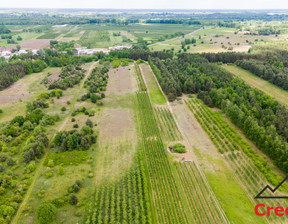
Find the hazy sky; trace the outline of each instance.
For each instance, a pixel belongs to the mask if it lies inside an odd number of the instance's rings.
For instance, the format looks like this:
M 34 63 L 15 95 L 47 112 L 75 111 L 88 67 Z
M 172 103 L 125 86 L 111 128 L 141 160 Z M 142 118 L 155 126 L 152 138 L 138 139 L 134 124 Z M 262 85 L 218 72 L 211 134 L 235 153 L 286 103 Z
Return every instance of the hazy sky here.
M 0 0 L 0 7 L 5 8 L 9 7 L 10 8 L 100 8 L 137 9 L 288 9 L 288 0 Z

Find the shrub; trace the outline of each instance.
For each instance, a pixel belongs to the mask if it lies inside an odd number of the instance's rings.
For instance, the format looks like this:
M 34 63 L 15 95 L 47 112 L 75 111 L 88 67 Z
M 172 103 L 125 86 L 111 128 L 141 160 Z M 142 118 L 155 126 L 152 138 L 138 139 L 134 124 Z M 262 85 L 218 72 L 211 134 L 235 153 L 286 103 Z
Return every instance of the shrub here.
M 5 162 L 7 159 L 7 155 L 3 153 L 0 153 L 0 162 Z
M 5 167 L 2 165 L 0 165 L 0 172 L 4 172 L 5 171 Z
M 0 109 L 0 114 L 4 112 L 2 111 L 4 110 Z
M 93 124 L 91 120 L 89 119 L 87 119 L 86 124 L 88 126 L 91 128 L 93 128 Z
M 76 205 L 78 202 L 78 198 L 73 194 L 72 194 L 69 199 L 69 203 L 72 205 Z
M 64 175 L 65 172 L 63 167 L 62 164 L 61 164 L 58 169 L 58 174 L 60 175 Z
M 66 107 L 63 106 L 61 109 L 61 111 L 64 111 L 62 112 L 66 111 Z
M 75 118 L 73 118 L 72 117 L 71 122 L 75 122 Z
M 75 184 L 77 184 L 81 189 L 82 185 L 82 182 L 80 180 L 76 180 Z
M 172 148 L 174 152 L 181 153 L 185 153 L 186 152 L 185 145 L 184 145 L 180 143 L 176 143 L 178 144 L 174 144 L 176 145 L 169 147 Z
M 45 175 L 46 177 L 47 178 L 53 177 L 52 176 L 52 171 L 48 171 L 48 173 L 47 171 Z
M 27 173 L 31 173 L 32 172 L 36 169 L 35 162 L 30 162 L 26 169 Z
M 13 159 L 12 158 L 8 158 L 6 162 L 8 166 L 13 166 L 15 163 Z
M 74 128 L 79 128 L 79 125 L 78 124 L 74 124 L 73 127 Z
M 0 195 L 3 195 L 5 192 L 5 188 L 4 187 L 0 187 Z M 0 223 L 1 223 L 1 222 L 0 221 Z
M 5 205 L 1 205 L 0 208 L 0 215 L 4 217 L 5 218 L 12 217 L 14 215 L 15 211 L 15 209 L 13 207 Z
M 73 192 L 76 193 L 80 191 L 80 187 L 76 184 L 74 184 L 73 187 Z
M 52 203 L 53 205 L 58 208 L 63 207 L 65 205 L 65 201 L 63 199 L 59 198 L 55 199 L 52 201 Z
M 45 202 L 38 207 L 36 211 L 36 217 L 39 223 L 42 224 L 47 224 L 55 220 L 56 215 L 56 211 L 57 211 L 55 206 L 51 203 Z
M 54 167 L 54 161 L 53 160 L 49 160 L 47 164 L 48 167 Z

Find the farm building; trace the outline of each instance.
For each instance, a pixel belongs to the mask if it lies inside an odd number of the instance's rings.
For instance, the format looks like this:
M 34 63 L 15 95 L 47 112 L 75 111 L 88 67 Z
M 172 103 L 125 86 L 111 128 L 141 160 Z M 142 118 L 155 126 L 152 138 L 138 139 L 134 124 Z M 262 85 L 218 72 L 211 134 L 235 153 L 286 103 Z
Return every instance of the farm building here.
M 108 54 L 108 50 L 102 49 L 94 49 L 80 48 L 76 48 L 75 54 L 76 53 L 78 55 L 92 55 L 98 52 L 103 52 L 107 54 Z
M 132 47 L 128 46 L 112 46 L 114 47 L 109 47 L 109 50 L 116 50 L 129 49 Z

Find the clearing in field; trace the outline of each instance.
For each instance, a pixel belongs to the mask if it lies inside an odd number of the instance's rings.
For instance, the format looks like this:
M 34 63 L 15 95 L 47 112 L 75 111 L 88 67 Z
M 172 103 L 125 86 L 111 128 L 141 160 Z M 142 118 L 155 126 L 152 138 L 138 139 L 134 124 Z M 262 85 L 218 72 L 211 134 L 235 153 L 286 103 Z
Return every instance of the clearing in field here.
M 249 85 L 262 91 L 268 95 L 275 99 L 280 103 L 288 107 L 288 91 L 286 91 L 279 87 L 267 81 L 260 78 L 248 71 L 238 67 L 234 65 L 224 65 L 221 67 L 242 79 Z

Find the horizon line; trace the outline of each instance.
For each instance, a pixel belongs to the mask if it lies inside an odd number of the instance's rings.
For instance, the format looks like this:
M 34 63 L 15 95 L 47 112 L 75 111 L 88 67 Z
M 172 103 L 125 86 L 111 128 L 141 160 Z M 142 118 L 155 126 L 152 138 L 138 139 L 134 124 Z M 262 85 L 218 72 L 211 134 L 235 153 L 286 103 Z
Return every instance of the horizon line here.
M 92 8 L 71 7 L 59 7 L 55 8 L 51 7 L 9 7 L 0 7 L 0 10 L 5 9 L 66 9 L 93 10 L 176 10 L 187 11 L 192 10 L 199 11 L 203 11 L 207 10 L 208 11 L 217 10 L 222 10 L 239 11 L 246 10 L 250 11 L 257 10 L 278 10 L 283 11 L 287 10 L 288 13 L 288 8 L 284 9 L 270 8 L 242 8 L 236 9 L 231 8 L 227 9 L 223 8 L 192 8 L 188 9 L 180 8 L 96 8 L 90 7 Z

